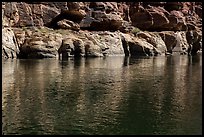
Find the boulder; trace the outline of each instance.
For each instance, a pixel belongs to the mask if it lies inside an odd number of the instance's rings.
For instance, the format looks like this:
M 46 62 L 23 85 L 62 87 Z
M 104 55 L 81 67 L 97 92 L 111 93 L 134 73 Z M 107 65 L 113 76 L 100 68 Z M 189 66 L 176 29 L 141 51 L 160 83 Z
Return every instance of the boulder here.
M 93 41 L 89 40 L 87 40 L 84 42 L 85 52 L 85 56 L 88 57 L 103 57 L 103 55 L 101 49 L 98 45 L 95 45 Z
M 173 10 L 174 11 L 169 12 L 171 13 L 171 18 L 169 23 L 168 26 L 173 26 L 172 29 L 172 30 L 177 31 L 185 31 L 186 29 L 186 28 L 182 26 L 186 26 L 186 23 L 185 18 L 182 12 Z M 171 20 L 172 22 L 172 18 L 176 18 L 173 20 L 176 20 L 176 22 L 173 21 L 172 23 Z
M 141 32 L 137 34 L 136 37 L 128 34 L 122 34 L 121 37 L 125 54 L 127 56 L 141 56 L 139 55 L 146 56 L 154 56 L 160 54 L 160 55 L 164 55 L 166 52 L 166 47 L 164 42 L 159 35 L 160 34 L 149 33 L 145 32 Z
M 130 16 L 133 26 L 137 27 L 142 30 L 152 30 L 154 31 L 160 29 L 160 27 L 164 25 L 169 23 L 169 21 L 166 16 L 167 15 L 169 14 L 166 10 L 160 7 L 154 7 L 149 5 L 145 6 L 145 3 L 141 4 L 142 3 L 138 3 L 131 6 L 130 7 Z
M 163 31 L 158 33 L 161 37 L 162 39 L 165 43 L 167 50 L 168 53 L 172 54 L 173 50 L 176 45 L 177 41 L 175 32 L 173 31 Z
M 96 31 L 108 31 L 106 30 L 114 31 L 118 30 L 122 25 L 123 24 L 123 20 L 121 16 L 118 11 L 118 7 L 116 2 L 90 2 L 89 6 L 87 9 L 86 15 L 80 23 L 80 27 L 83 29 L 93 30 Z
M 122 25 L 123 21 L 120 15 L 119 15 L 115 12 L 108 13 L 108 14 L 104 11 L 89 11 L 90 13 L 84 18 L 80 24 L 80 27 L 83 28 L 84 28 L 97 31 L 108 31 L 106 30 L 114 31 L 119 29 Z
M 169 21 L 167 17 L 169 15 L 169 11 L 168 13 L 164 8 L 158 7 L 149 6 L 151 7 L 148 9 L 147 8 L 147 13 L 148 11 L 150 15 L 151 15 L 153 23 L 151 27 L 150 28 L 150 29 L 155 30 L 160 30 L 164 25 L 169 24 Z
M 86 13 L 82 10 L 62 10 L 59 16 L 61 19 L 67 19 L 77 23 L 80 23 L 82 19 L 86 16 Z
M 129 41 L 127 42 L 129 47 L 130 56 L 149 56 L 153 55 L 158 54 L 158 53 L 154 47 L 154 46 L 149 43 L 143 39 L 137 38 L 133 38 L 132 41 Z
M 32 33 L 31 37 L 27 36 L 24 42 L 20 48 L 20 58 L 52 58 L 58 56 L 57 51 L 61 45 L 63 39 L 61 34 L 57 33 L 48 32 L 48 30 L 47 29 L 46 33 L 41 32 L 41 30 L 37 29 L 35 30 L 33 30 Z
M 75 10 L 61 10 L 61 13 L 55 17 L 50 20 L 51 21 L 47 23 L 46 26 L 52 28 L 56 29 L 60 26 L 57 26 L 60 24 L 56 24 L 60 21 L 63 21 L 60 23 L 64 22 L 63 25 L 66 22 L 68 22 L 65 24 L 73 24 L 71 25 L 76 26 L 76 24 L 74 25 L 74 23 L 77 23 L 77 24 L 80 23 L 85 16 L 87 14 L 84 11 L 80 10 L 79 11 Z M 65 20 L 69 20 L 69 21 L 65 21 Z
M 85 56 L 85 51 L 84 42 L 82 40 L 75 37 L 69 38 L 71 37 L 67 38 L 66 38 L 62 40 L 62 44 L 58 50 L 58 52 L 60 58 L 62 53 L 62 58 L 66 58 L 65 59 L 72 56 L 77 57 L 81 57 Z
M 84 42 L 80 39 L 73 39 L 74 51 L 74 56 L 77 57 L 81 57 L 85 56 L 85 51 Z
M 164 55 L 166 53 L 167 49 L 165 43 L 162 39 L 160 35 L 156 32 L 138 32 L 136 36 L 141 39 L 144 39 L 145 40 L 152 45 L 153 45 L 157 52 L 156 54 L 160 54 Z
M 63 39 L 62 42 L 62 43 L 59 49 L 58 48 L 58 53 L 60 59 L 61 57 L 61 53 L 62 55 L 62 59 L 65 58 L 69 57 L 74 55 L 74 47 L 73 42 L 71 38 L 65 38 L 67 39 Z
M 135 12 L 134 14 L 130 14 L 130 16 L 132 23 L 133 26 L 137 27 L 142 30 L 148 30 L 153 25 L 153 21 L 152 17 L 150 13 L 146 11 L 142 11 L 144 12 Z
M 102 54 L 105 56 L 113 56 L 124 55 L 124 52 L 122 43 L 121 39 L 120 34 L 119 32 L 110 32 L 106 31 L 104 32 L 97 32 L 90 34 L 88 34 L 86 35 L 87 39 L 91 41 L 101 49 L 100 52 Z

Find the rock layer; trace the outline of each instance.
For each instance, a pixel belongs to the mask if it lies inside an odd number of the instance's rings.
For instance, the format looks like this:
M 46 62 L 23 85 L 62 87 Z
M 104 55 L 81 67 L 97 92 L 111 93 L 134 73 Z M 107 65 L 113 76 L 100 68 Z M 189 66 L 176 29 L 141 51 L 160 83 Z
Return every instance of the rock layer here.
M 28 58 L 32 57 L 34 58 L 57 57 L 58 55 L 69 56 L 96 56 L 129 55 L 133 56 L 142 55 L 149 55 L 147 56 L 170 54 L 177 51 L 183 54 L 195 54 L 202 48 L 202 3 L 196 2 L 2 2 L 2 34 L 2 57 L 9 58 L 17 58 L 15 57 Z
M 3 28 L 2 31 L 2 58 L 17 58 L 17 57 L 19 53 L 19 48 L 18 43 L 15 36 L 13 31 L 9 28 Z

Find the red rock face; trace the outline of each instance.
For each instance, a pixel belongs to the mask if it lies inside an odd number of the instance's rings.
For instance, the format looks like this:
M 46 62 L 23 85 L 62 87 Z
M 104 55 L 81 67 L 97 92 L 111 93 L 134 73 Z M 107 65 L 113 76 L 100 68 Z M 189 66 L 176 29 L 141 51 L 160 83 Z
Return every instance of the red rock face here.
M 20 27 L 25 26 L 43 26 L 51 22 L 55 18 L 60 15 L 61 11 L 65 11 L 67 12 L 66 16 L 72 16 L 73 13 L 73 18 L 78 18 L 75 20 L 69 20 L 79 23 L 83 20 L 82 24 L 87 23 L 83 26 L 89 26 L 93 30 L 107 30 L 111 29 L 116 30 L 120 30 L 121 27 L 124 27 L 123 24 L 124 21 L 129 22 L 130 24 L 143 30 L 156 31 L 160 30 L 160 31 L 164 30 L 177 31 L 191 29 L 198 29 L 202 30 L 202 2 L 26 2 L 3 2 L 5 16 L 10 20 L 12 26 Z M 65 19 L 61 17 L 59 21 Z M 100 27 L 96 28 L 98 23 Z M 96 18 L 95 13 L 98 13 Z
M 201 21 L 202 13 L 202 6 L 193 2 L 174 2 L 160 3 L 156 3 L 150 2 L 152 3 L 148 3 L 142 2 L 144 3 L 136 3 L 132 5 L 130 5 L 130 15 L 132 22 L 133 25 L 143 30 L 154 30 L 152 31 L 160 30 L 165 30 L 178 31 L 190 29 L 187 25 L 189 22 L 196 27 L 200 28 L 201 27 L 196 24 L 201 24 L 200 19 Z

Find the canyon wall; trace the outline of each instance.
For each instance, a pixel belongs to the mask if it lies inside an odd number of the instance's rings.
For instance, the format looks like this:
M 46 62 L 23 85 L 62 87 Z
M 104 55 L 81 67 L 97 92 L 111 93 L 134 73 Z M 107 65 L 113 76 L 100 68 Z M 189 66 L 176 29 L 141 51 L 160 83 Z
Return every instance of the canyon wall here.
M 167 55 L 177 52 L 181 54 L 189 54 L 193 55 L 202 50 L 202 2 L 2 2 L 2 58 L 46 58 L 59 57 L 66 58 L 70 56 L 79 57 L 85 56 L 86 57 L 115 56 L 119 55 L 134 56 L 138 56 L 142 55 L 146 56 Z

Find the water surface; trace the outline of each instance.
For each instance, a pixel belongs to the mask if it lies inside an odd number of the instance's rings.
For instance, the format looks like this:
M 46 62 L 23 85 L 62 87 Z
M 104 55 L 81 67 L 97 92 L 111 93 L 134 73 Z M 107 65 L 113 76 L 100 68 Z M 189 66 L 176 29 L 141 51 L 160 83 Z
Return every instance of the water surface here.
M 103 135 L 116 134 L 129 135 L 133 134 L 137 135 L 154 134 L 172 135 L 177 134 L 181 135 L 202 134 L 202 55 L 193 56 L 179 55 L 173 56 L 144 57 L 136 58 L 118 57 L 70 59 L 64 61 L 56 59 L 32 59 L 2 60 L 2 126 L 3 134 L 55 134 L 90 134 Z

